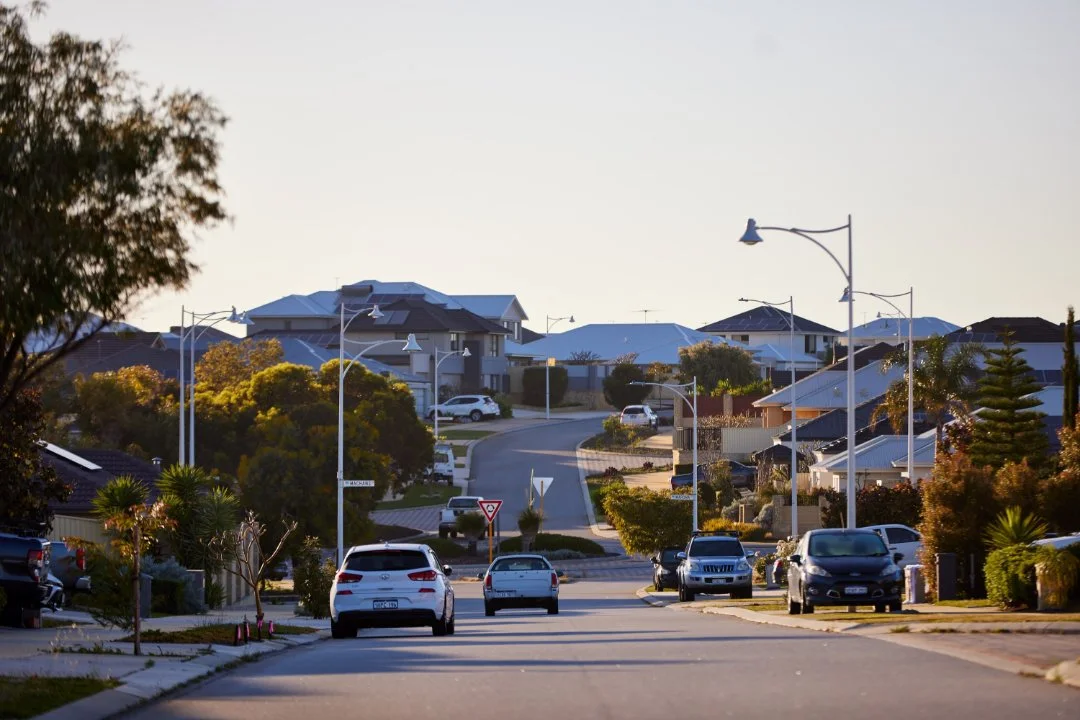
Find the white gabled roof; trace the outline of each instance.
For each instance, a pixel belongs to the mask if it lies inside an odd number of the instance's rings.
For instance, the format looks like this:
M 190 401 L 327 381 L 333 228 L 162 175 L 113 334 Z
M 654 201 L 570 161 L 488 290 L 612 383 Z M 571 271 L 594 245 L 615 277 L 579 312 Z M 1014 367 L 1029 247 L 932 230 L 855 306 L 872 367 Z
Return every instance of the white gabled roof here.
M 874 337 L 878 338 L 894 336 L 899 332 L 901 340 L 906 340 L 908 332 L 908 322 L 906 318 L 881 317 L 853 328 L 854 337 Z M 916 317 L 913 322 L 912 333 L 915 338 L 927 338 L 933 335 L 946 335 L 959 329 L 959 326 L 936 317 Z M 845 333 L 841 338 L 847 338 Z
M 906 467 L 907 455 L 907 435 L 881 435 L 855 447 L 856 471 L 890 470 L 900 467 Z M 847 455 L 846 450 L 820 463 L 816 463 L 814 467 L 833 473 L 846 473 Z M 929 451 L 929 461 L 933 463 L 934 441 L 927 442 L 916 437 L 914 458 L 917 464 L 924 465 Z
M 903 378 L 905 368 L 898 366 L 894 366 L 884 373 L 881 371 L 882 361 L 878 360 L 855 370 L 856 406 L 883 394 L 894 381 Z M 799 407 L 824 409 L 847 408 L 847 381 L 846 372 L 839 372 L 839 379 L 812 392 L 797 396 Z M 790 401 L 783 408 L 790 409 Z
M 335 305 L 326 306 L 322 303 L 325 290 L 311 295 L 302 295 L 294 294 L 283 297 L 261 306 L 248 310 L 246 314 L 253 318 L 265 317 L 288 318 L 335 317 Z
M 801 398 L 822 388 L 831 386 L 836 382 L 844 382 L 846 377 L 846 371 L 821 370 L 813 374 L 797 380 L 795 384 L 786 386 L 752 403 L 755 407 L 772 406 L 790 406 L 793 395 L 802 404 Z
M 520 351 L 534 357 L 554 357 L 558 361 L 569 361 L 574 353 L 588 351 L 597 355 L 600 361 L 612 361 L 631 352 L 638 354 L 635 363 L 643 365 L 655 362 L 676 365 L 679 361 L 678 349 L 706 341 L 750 351 L 745 344 L 712 336 L 674 323 L 612 323 L 608 324 L 588 324 L 561 333 L 553 334 L 527 344 L 527 351 Z
M 512 295 L 453 295 L 453 299 L 471 312 L 485 318 L 503 318 L 515 304 L 522 320 L 529 319 L 516 296 Z

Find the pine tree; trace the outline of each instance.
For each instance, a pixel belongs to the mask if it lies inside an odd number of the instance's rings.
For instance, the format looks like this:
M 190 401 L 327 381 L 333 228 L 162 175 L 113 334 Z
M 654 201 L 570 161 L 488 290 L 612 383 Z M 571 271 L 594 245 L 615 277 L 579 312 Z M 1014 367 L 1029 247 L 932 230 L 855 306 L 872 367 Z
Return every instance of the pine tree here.
M 1069 306 L 1064 338 L 1064 353 L 1063 378 L 1064 390 L 1063 425 L 1071 430 L 1075 428 L 1076 415 L 1080 409 L 1080 368 L 1078 368 L 1075 350 L 1075 329 L 1074 308 Z
M 979 381 L 979 410 L 970 450 L 973 462 L 977 465 L 988 465 L 998 470 L 1008 461 L 1018 463 L 1026 459 L 1033 467 L 1041 467 L 1047 461 L 1048 441 L 1041 423 L 1045 413 L 1030 410 L 1040 404 L 1038 399 L 1024 397 L 1038 391 L 1040 387 L 1033 379 L 1030 366 L 1020 355 L 1025 351 L 1016 345 L 1011 332 L 1007 330 L 1003 333 L 1003 348 L 987 351 L 986 374 Z

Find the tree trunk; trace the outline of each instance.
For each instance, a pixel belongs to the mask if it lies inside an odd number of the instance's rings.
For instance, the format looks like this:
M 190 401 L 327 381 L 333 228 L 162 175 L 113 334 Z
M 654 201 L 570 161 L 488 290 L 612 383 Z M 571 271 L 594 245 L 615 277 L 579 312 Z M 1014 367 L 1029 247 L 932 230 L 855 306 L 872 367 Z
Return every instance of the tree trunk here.
M 138 657 L 141 653 L 141 595 L 140 591 L 141 581 L 141 529 L 137 521 L 134 528 L 134 571 L 133 575 L 134 617 L 134 643 L 133 654 Z

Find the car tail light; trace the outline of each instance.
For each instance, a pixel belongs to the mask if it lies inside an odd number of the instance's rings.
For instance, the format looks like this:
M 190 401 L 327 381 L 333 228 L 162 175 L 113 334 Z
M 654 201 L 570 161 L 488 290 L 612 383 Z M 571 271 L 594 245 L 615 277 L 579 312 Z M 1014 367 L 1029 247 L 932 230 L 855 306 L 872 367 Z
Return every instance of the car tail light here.
M 558 585 L 558 578 L 557 573 L 553 572 L 551 574 L 551 587 L 555 589 Z
M 27 551 L 27 563 L 31 576 L 36 580 L 40 579 L 44 565 L 44 555 L 42 549 L 35 549 Z
M 415 572 L 408 575 L 408 579 L 415 581 L 435 581 L 437 578 L 437 574 L 435 570 L 428 570 Z
M 86 559 L 85 548 L 80 547 L 76 549 L 76 567 L 81 571 L 86 571 Z
M 361 581 L 363 576 L 359 574 L 346 572 L 342 572 L 337 575 L 336 579 L 339 584 L 352 583 Z
M 485 588 L 490 589 L 492 588 L 492 577 L 490 573 L 488 573 L 485 578 Z

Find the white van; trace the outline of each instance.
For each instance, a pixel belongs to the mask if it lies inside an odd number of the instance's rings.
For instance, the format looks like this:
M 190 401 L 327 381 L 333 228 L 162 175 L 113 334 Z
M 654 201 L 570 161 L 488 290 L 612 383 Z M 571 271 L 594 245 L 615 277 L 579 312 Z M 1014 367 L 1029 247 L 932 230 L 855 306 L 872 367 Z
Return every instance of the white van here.
M 452 445 L 444 443 L 437 443 L 434 447 L 434 454 L 433 463 L 430 474 L 435 481 L 444 480 L 452 486 L 453 480 L 455 463 Z

